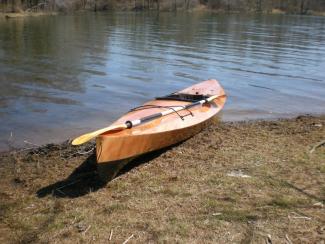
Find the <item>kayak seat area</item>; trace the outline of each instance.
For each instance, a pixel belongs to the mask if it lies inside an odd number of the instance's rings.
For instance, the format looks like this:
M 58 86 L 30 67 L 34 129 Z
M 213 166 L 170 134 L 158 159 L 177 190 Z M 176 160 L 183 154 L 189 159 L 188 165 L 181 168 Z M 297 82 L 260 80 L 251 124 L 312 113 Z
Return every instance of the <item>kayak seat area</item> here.
M 159 97 L 154 98 L 157 100 L 171 100 L 178 101 L 191 102 L 191 103 L 206 99 L 206 98 L 210 97 L 205 95 L 200 94 L 196 94 L 178 93 L 172 93 L 170 94 L 165 96 Z

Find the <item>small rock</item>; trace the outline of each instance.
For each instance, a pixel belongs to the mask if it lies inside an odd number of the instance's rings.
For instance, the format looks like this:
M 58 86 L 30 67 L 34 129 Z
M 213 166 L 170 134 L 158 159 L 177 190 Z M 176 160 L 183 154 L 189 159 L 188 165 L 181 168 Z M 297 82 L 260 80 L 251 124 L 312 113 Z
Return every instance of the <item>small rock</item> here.
M 251 176 L 245 174 L 240 170 L 238 171 L 233 171 L 227 174 L 228 176 L 235 177 L 250 178 Z
M 316 207 L 323 208 L 324 206 L 324 204 L 322 202 L 318 202 L 312 205 Z
M 75 226 L 77 229 L 79 233 L 84 232 L 87 228 L 87 226 L 83 223 L 77 223 Z

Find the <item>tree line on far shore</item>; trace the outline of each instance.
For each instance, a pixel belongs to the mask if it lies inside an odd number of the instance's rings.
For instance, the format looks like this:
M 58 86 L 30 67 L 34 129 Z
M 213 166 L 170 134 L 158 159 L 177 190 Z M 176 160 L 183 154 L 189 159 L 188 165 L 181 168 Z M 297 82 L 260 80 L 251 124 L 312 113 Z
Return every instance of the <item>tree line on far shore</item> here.
M 94 11 L 115 9 L 120 10 L 145 10 L 168 11 L 188 10 L 200 7 L 222 12 L 249 12 L 272 13 L 305 14 L 325 13 L 325 0 L 0 0 L 0 12 L 20 12 L 25 11 L 29 12 L 60 11 L 90 10 Z

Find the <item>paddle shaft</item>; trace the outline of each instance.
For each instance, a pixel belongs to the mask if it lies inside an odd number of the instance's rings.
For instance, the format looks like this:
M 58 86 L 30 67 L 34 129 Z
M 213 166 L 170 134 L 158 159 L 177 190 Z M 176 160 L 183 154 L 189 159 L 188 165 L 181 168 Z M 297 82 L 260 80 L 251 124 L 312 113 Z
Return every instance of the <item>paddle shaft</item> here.
M 187 110 L 193 107 L 209 102 L 218 97 L 216 96 L 212 96 L 208 98 L 203 100 L 202 100 L 183 106 L 179 106 L 171 108 L 168 110 L 150 115 L 139 119 L 130 121 L 126 121 L 125 124 L 127 128 L 131 128 L 134 126 L 136 126 L 150 121 L 167 115 L 172 113 L 177 112 L 181 110 Z
M 176 112 L 176 113 L 181 110 L 187 110 L 193 107 L 206 103 L 210 102 L 218 97 L 217 94 L 216 96 L 212 96 L 206 99 L 199 101 L 183 106 L 179 106 L 171 107 L 167 110 L 162 112 L 153 114 L 142 118 L 130 121 L 127 121 L 123 124 L 115 125 L 100 129 L 80 136 L 72 141 L 73 146 L 74 145 L 79 145 L 84 143 L 101 134 L 109 131 L 120 130 L 128 129 L 133 127 L 153 120 L 167 115 Z

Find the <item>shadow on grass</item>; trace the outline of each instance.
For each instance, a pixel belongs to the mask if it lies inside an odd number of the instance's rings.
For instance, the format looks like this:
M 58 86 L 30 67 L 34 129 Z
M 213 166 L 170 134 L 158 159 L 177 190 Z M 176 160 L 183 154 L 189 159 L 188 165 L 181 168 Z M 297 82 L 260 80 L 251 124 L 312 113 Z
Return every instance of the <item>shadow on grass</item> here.
M 302 188 L 301 188 L 286 180 L 280 179 L 278 179 L 272 176 L 268 176 L 268 178 L 275 182 L 279 182 L 282 185 L 289 188 L 293 189 L 303 195 L 304 195 L 309 198 L 320 202 L 324 202 L 325 200 L 322 196 L 317 196 L 313 194 L 307 192 L 306 189 Z
M 134 168 L 142 164 L 146 163 L 159 156 L 163 153 L 170 149 L 170 147 L 146 154 L 135 159 L 131 161 L 131 160 L 97 164 L 95 152 L 91 155 L 77 168 L 65 179 L 55 183 L 39 189 L 36 193 L 39 198 L 42 198 L 48 195 L 60 198 L 76 198 L 98 190 L 103 187 L 112 180 L 117 177 L 128 172 Z
M 289 187 L 295 190 L 308 197 L 312 199 L 320 202 L 324 202 L 325 200 L 325 198 L 320 197 L 312 194 L 305 191 L 305 189 L 300 188 L 293 184 L 289 182 L 285 181 L 285 184 Z

